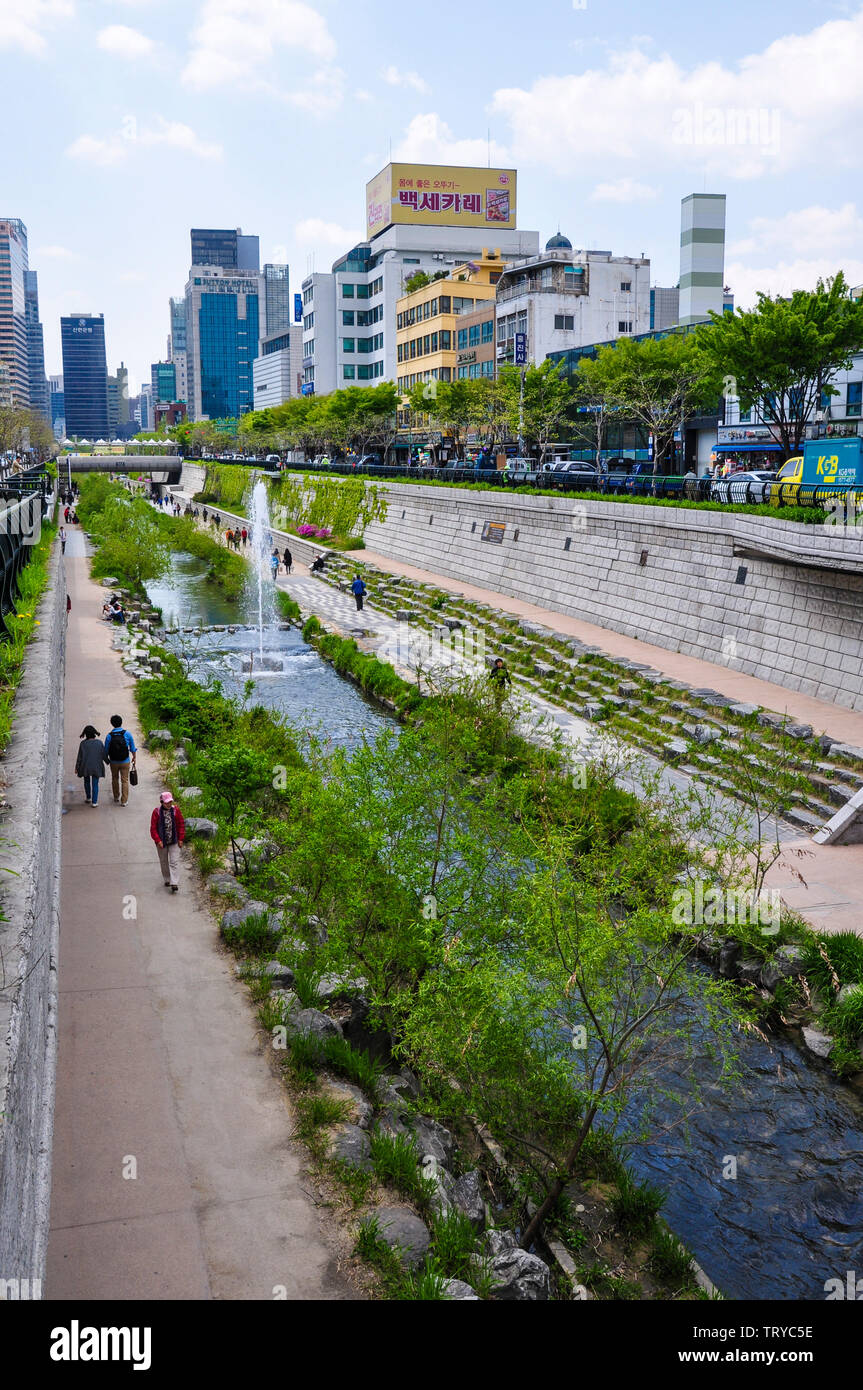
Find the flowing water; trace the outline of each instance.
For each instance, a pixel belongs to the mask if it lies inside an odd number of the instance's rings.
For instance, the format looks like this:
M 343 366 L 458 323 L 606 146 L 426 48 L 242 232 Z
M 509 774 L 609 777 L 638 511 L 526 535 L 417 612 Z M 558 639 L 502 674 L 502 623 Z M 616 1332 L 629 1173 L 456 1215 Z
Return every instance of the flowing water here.
M 743 1035 L 739 1044 L 743 1080 L 728 1092 L 709 1082 L 713 1069 L 706 1052 L 700 1065 L 702 1100 L 690 1118 L 688 1139 L 674 1129 L 659 1142 L 632 1151 L 631 1166 L 667 1193 L 664 1215 L 726 1297 L 743 1299 L 822 1300 L 825 1281 L 856 1269 L 863 1276 L 863 1103 L 858 1093 L 833 1078 L 823 1066 L 807 1060 L 787 1038 Z M 284 631 L 267 616 L 266 596 L 272 584 L 265 568 L 252 585 L 250 623 L 240 626 L 236 609 L 206 579 L 206 564 L 193 556 L 176 555 L 169 579 L 148 585 L 150 600 L 161 607 L 167 624 L 193 629 L 168 639 L 197 680 L 219 679 L 226 693 L 242 695 L 253 662 L 254 700 L 289 715 L 294 725 L 350 749 L 392 722 L 328 666 L 294 629 Z M 213 625 L 236 626 L 234 633 L 206 631 Z M 734 1170 L 727 1160 L 735 1159 L 737 1178 L 722 1176 Z
M 252 567 L 250 582 L 253 611 L 257 618 L 258 634 L 258 652 L 260 663 L 263 668 L 265 655 L 265 641 L 275 625 L 275 586 L 271 563 L 273 548 L 267 489 L 263 479 L 254 484 L 248 499 L 248 510 L 251 534 L 249 559 Z

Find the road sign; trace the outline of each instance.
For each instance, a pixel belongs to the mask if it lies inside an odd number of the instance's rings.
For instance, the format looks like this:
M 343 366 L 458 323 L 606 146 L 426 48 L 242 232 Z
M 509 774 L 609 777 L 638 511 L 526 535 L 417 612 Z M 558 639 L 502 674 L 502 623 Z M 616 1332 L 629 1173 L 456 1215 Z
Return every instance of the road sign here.
M 515 365 L 519 366 L 523 366 L 527 364 L 527 335 L 524 333 L 515 333 Z

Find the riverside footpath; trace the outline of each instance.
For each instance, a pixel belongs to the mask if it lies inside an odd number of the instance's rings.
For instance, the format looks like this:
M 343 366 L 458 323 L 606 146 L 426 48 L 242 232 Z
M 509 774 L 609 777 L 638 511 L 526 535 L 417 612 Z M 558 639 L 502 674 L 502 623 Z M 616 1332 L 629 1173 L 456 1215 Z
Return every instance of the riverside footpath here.
M 104 590 L 90 579 L 83 534 L 71 527 L 64 561 L 72 607 L 68 626 L 59 991 L 59 1047 L 46 1296 L 52 1300 L 333 1300 L 357 1297 L 339 1270 L 339 1237 L 325 1229 L 292 1135 L 289 1101 L 269 1063 L 252 1010 L 184 861 L 177 895 L 166 893 L 148 823 L 163 783 L 156 759 L 143 750 L 131 684 L 111 646 L 111 629 L 100 619 Z M 98 809 L 88 806 L 73 768 L 81 729 L 90 722 L 104 735 L 113 713 L 121 714 L 138 744 L 139 781 L 124 809 L 113 803 L 109 779 L 101 783 Z

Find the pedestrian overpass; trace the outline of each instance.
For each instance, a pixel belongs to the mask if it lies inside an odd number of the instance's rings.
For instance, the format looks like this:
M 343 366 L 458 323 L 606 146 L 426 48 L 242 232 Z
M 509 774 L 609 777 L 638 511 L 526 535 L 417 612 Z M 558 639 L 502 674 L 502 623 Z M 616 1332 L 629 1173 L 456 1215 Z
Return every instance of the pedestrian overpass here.
M 93 473 L 108 472 L 130 474 L 144 473 L 153 477 L 156 481 L 172 484 L 180 483 L 183 460 L 180 455 L 164 453 L 159 455 L 129 455 L 69 454 L 59 457 L 58 464 L 61 478 L 64 471 L 68 473 Z

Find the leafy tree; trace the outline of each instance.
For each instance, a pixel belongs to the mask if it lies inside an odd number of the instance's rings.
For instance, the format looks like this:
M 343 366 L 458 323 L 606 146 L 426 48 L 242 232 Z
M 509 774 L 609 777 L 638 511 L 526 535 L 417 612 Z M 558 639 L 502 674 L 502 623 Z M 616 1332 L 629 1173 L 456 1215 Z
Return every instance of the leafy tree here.
M 524 374 L 523 419 L 523 436 L 525 443 L 539 450 L 540 460 L 544 459 L 550 442 L 559 437 L 561 426 L 572 406 L 573 390 L 558 364 L 546 358 L 540 365 L 526 367 Z M 501 368 L 500 379 L 506 401 L 507 415 L 510 432 L 514 435 L 518 434 L 521 415 L 521 369 L 507 363 Z
M 622 338 L 613 345 L 598 348 L 596 359 L 582 358 L 577 371 L 577 389 L 605 402 L 609 408 L 617 410 L 623 419 L 635 421 L 654 436 L 654 476 L 663 471 L 673 443 L 674 432 L 685 418 L 697 408 L 710 406 L 719 397 L 720 381 L 712 365 L 699 350 L 693 334 L 672 333 L 663 338 L 640 340 Z
M 236 739 L 226 739 L 213 746 L 206 756 L 206 779 L 215 796 L 225 809 L 235 868 L 238 873 L 242 859 L 244 868 L 248 868 L 246 857 L 237 844 L 238 832 L 245 827 L 253 831 L 260 829 L 261 810 L 253 811 L 252 807 L 273 784 L 273 764 L 265 754 Z
M 711 313 L 712 324 L 697 328 L 698 348 L 707 367 L 718 380 L 733 379 L 727 394 L 737 395 L 743 411 L 759 405 L 764 420 L 770 423 L 787 456 L 801 452 L 806 426 L 820 405 L 822 393 L 837 394 L 830 380 L 836 371 L 849 368 L 854 354 L 863 347 L 863 303 L 851 300 L 842 271 L 825 282 L 819 279 L 815 291 L 796 291 L 788 298 L 758 293 L 756 309 L 745 311 L 739 309 L 732 315 Z
M 404 289 L 406 294 L 412 294 L 417 290 L 421 289 L 438 280 L 447 278 L 448 272 L 444 271 L 438 271 L 431 275 L 424 271 L 419 270 L 407 278 L 404 283 Z
M 164 576 L 171 568 L 171 551 L 159 525 L 159 518 L 144 497 L 130 497 L 120 484 L 109 485 L 113 490 L 99 509 L 90 512 L 90 527 L 100 541 L 99 568 L 103 574 L 119 573 L 124 576 L 138 589 L 146 582 Z
M 408 402 L 412 410 L 427 415 L 440 432 L 454 439 L 457 460 L 464 460 L 464 435 L 476 419 L 477 381 L 466 379 L 458 379 L 451 382 L 439 381 L 417 382 L 408 395 Z

